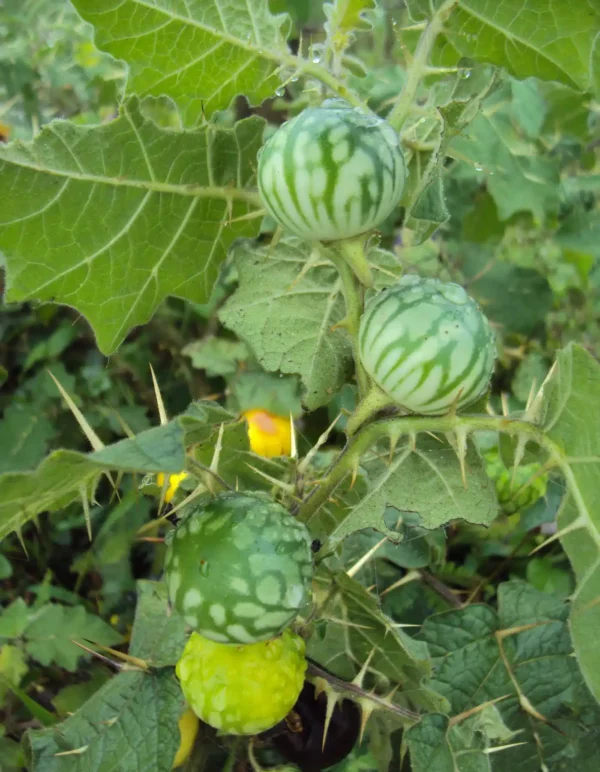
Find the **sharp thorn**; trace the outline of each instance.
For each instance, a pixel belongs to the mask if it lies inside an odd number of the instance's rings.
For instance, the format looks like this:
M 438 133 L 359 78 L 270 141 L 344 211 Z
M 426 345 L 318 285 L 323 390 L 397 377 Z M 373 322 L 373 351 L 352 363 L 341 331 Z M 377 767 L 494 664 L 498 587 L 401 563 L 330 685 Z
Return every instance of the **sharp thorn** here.
M 152 364 L 149 364 L 153 385 L 159 416 L 160 424 L 164 425 L 168 423 L 168 419 L 159 386 L 153 369 Z
M 54 382 L 74 417 L 94 450 L 97 451 L 103 449 L 105 445 L 90 425 L 72 399 L 50 370 L 46 370 Z
M 351 683 L 352 683 L 362 689 L 364 679 L 368 671 L 369 666 L 372 659 L 376 650 L 376 647 L 373 647 L 366 660 L 361 667 L 360 671 L 354 678 Z
M 387 537 L 385 536 L 375 545 L 368 551 L 346 572 L 349 577 L 353 577 L 370 559 L 377 551 L 387 540 Z

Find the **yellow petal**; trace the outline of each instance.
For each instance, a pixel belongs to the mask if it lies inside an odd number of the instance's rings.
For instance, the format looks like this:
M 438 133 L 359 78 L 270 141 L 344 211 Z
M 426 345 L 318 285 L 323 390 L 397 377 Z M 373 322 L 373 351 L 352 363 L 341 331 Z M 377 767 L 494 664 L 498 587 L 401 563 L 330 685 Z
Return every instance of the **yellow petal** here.
M 172 765 L 173 769 L 181 765 L 186 761 L 190 754 L 199 728 L 199 721 L 193 710 L 189 709 L 182 714 L 179 720 L 180 741 L 180 745 Z
M 243 414 L 248 424 L 248 435 L 251 450 L 258 455 L 269 458 L 280 456 L 289 456 L 291 452 L 291 425 L 290 418 L 285 418 L 263 410 L 249 410 Z
M 184 471 L 180 473 L 170 475 L 168 479 L 168 486 L 165 495 L 165 502 L 169 504 L 181 482 L 189 475 Z M 162 472 L 157 475 L 157 485 L 161 487 L 164 485 L 165 480 L 165 476 Z

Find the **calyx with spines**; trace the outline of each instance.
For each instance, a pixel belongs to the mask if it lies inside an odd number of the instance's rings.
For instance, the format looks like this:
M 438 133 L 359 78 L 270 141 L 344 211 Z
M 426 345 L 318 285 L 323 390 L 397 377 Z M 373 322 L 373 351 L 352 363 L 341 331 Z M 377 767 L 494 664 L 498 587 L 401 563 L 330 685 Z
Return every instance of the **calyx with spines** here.
M 311 539 L 305 526 L 288 513 L 284 507 L 260 493 L 223 493 L 202 506 L 193 506 L 173 535 L 166 554 L 166 578 L 170 601 L 188 624 L 206 638 L 223 643 L 252 643 L 273 638 L 289 625 L 309 600 L 312 571 Z
M 341 100 L 330 100 L 320 107 L 309 108 L 281 126 L 259 152 L 258 185 L 262 201 L 270 214 L 284 229 L 307 241 L 329 241 L 346 239 L 368 231 L 382 223 L 398 205 L 404 187 L 406 168 L 397 133 L 387 122 L 377 116 L 349 106 Z
M 427 415 L 438 415 L 467 406 L 483 394 L 488 386 L 494 365 L 496 353 L 494 338 L 488 322 L 476 303 L 460 285 L 407 275 L 393 286 L 381 292 L 370 300 L 361 319 L 358 342 L 362 365 L 380 389 L 396 403 L 410 412 Z

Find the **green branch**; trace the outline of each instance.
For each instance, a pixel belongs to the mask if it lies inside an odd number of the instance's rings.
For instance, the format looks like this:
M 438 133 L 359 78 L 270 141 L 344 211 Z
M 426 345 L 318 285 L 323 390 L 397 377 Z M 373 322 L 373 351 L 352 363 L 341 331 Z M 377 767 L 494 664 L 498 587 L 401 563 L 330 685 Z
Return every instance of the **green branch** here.
M 438 35 L 441 31 L 444 23 L 458 2 L 458 0 L 446 0 L 435 13 L 420 36 L 413 60 L 410 64 L 408 75 L 396 104 L 388 116 L 387 120 L 399 133 L 410 112 L 419 87 L 423 78 L 429 71 L 428 63 L 433 46 Z
M 320 483 L 298 507 L 297 514 L 300 520 L 307 522 L 327 501 L 331 495 L 347 476 L 352 474 L 359 464 L 361 456 L 379 440 L 386 437 L 396 441 L 402 436 L 413 435 L 423 432 L 430 432 L 446 434 L 461 431 L 469 433 L 480 431 L 497 431 L 513 436 L 524 436 L 538 444 L 546 450 L 554 461 L 562 468 L 566 465 L 561 449 L 542 432 L 539 427 L 526 421 L 500 416 L 474 415 L 452 415 L 427 417 L 411 415 L 384 419 L 370 424 L 361 430 L 351 439 Z
M 331 91 L 354 107 L 358 108 L 367 112 L 372 112 L 368 106 L 354 92 L 341 82 L 339 78 L 335 75 L 325 66 L 317 62 L 313 62 L 302 57 L 278 52 L 271 53 L 267 51 L 264 53 L 265 57 L 280 63 L 282 67 L 286 67 L 291 69 L 296 73 L 300 75 L 307 75 L 319 81 L 328 87 Z
M 361 363 L 358 348 L 358 336 L 360 321 L 364 305 L 364 289 L 353 270 L 343 256 L 337 253 L 334 248 L 327 248 L 321 244 L 320 249 L 323 255 L 335 265 L 341 279 L 346 309 L 346 315 L 343 321 L 338 324 L 339 327 L 344 327 L 352 340 L 353 354 L 360 397 L 364 396 L 368 388 L 368 377 Z

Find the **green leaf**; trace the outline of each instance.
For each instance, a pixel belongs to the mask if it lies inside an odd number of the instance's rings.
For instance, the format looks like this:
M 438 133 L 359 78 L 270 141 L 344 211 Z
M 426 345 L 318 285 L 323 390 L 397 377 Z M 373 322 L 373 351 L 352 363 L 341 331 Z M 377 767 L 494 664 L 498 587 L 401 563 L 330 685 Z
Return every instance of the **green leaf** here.
M 0 638 L 8 639 L 17 638 L 21 636 L 27 625 L 29 618 L 29 609 L 25 602 L 22 598 L 18 598 L 3 610 L 0 619 Z
M 600 673 L 597 656 L 600 631 L 600 511 L 598 505 L 598 493 L 600 486 L 600 365 L 581 347 L 572 344 L 559 353 L 552 375 L 545 384 L 542 426 L 562 457 L 562 469 L 568 484 L 568 491 L 559 512 L 558 523 L 562 543 L 572 563 L 578 583 L 573 595 L 570 622 L 576 656 L 587 683 L 594 696 L 600 701 Z
M 130 65 L 126 92 L 144 96 L 169 96 L 178 106 L 187 125 L 197 123 L 202 117 L 227 108 L 236 96 L 244 94 L 254 106 L 274 94 L 280 83 L 275 70 L 284 59 L 291 59 L 281 29 L 285 16 L 274 17 L 269 13 L 267 0 L 211 0 L 189 3 L 160 0 L 73 0 L 73 4 L 84 19 L 95 26 L 95 46 Z
M 388 540 L 378 547 L 373 560 L 362 566 L 359 573 L 362 583 L 368 585 L 377 584 L 377 578 L 381 568 L 381 561 L 385 561 L 388 565 L 409 569 L 423 568 L 432 563 L 439 562 L 439 556 L 443 554 L 445 546 L 445 534 L 443 528 L 432 531 L 418 526 L 419 518 L 418 514 L 411 512 L 398 513 L 396 509 L 388 507 L 385 513 L 385 523 L 399 533 L 401 540 L 397 543 Z M 371 529 L 366 529 L 353 534 L 343 542 L 341 559 L 345 568 L 350 568 L 367 552 L 381 541 L 381 534 Z
M 406 224 L 410 229 L 415 231 L 414 244 L 419 244 L 431 237 L 440 226 L 449 219 L 449 213 L 446 206 L 441 171 L 437 166 L 432 173 L 427 184 L 411 209 L 410 216 Z
M 522 581 L 510 581 L 498 587 L 498 612 L 487 606 L 476 604 L 427 617 L 420 636 L 427 643 L 434 660 L 434 675 L 431 685 L 451 702 L 451 716 L 457 716 L 493 699 L 509 731 L 518 732 L 514 741 L 526 743 L 518 747 L 504 749 L 493 757 L 501 759 L 502 769 L 538 769 L 541 763 L 564 761 L 576 756 L 587 732 L 593 731 L 600 715 L 593 707 L 592 700 L 571 652 L 571 643 L 567 624 L 568 606 L 552 596 L 541 593 Z M 563 735 L 526 709 L 530 705 L 550 722 L 559 721 Z
M 52 700 L 53 704 L 61 718 L 65 718 L 70 714 L 74 713 L 104 685 L 110 677 L 107 669 L 96 667 L 92 667 L 91 677 L 87 680 L 83 682 L 69 685 L 63 688 L 56 694 Z
M 493 253 L 480 246 L 473 246 L 462 243 L 452 250 L 456 255 L 456 261 L 469 284 L 469 291 L 481 306 L 487 317 L 502 328 L 504 334 L 516 333 L 528 336 L 544 323 L 547 315 L 552 308 L 554 297 L 547 278 L 535 269 L 521 267 L 505 261 L 494 258 Z
M 557 209 L 559 201 L 559 168 L 557 159 L 539 155 L 537 146 L 520 132 L 512 114 L 512 96 L 510 90 L 502 89 L 486 100 L 481 113 L 473 120 L 463 134 L 453 138 L 448 153 L 458 160 L 467 160 L 479 171 L 496 203 L 500 220 L 506 220 L 517 212 L 528 211 L 541 220 L 545 219 L 545 211 Z
M 110 646 L 120 642 L 122 636 L 98 617 L 87 612 L 82 606 L 70 607 L 50 602 L 33 614 L 23 634 L 26 651 L 41 664 L 47 666 L 54 663 L 72 672 L 76 671 L 79 658 L 88 655 L 71 641 L 75 640 L 86 645 L 88 641 Z
M 306 390 L 304 400 L 308 409 L 314 409 L 327 403 L 334 392 L 343 385 L 352 368 L 352 353 L 350 340 L 342 330 L 331 329 L 344 317 L 345 309 L 340 279 L 334 267 L 326 259 L 311 257 L 311 247 L 297 239 L 284 239 L 275 246 L 259 247 L 248 241 L 234 245 L 232 252 L 239 275 L 240 286 L 220 312 L 221 321 L 247 343 L 265 370 L 299 374 Z
M 482 742 L 477 743 L 477 739 L 474 734 L 470 737 L 476 744 L 461 742 L 462 737 L 456 729 L 449 731 L 449 719 L 445 716 L 433 713 L 423 717 L 419 724 L 409 729 L 406 734 L 406 742 L 409 748 L 412 772 L 487 772 L 491 770 L 489 758 L 484 752 L 484 747 Z
M 315 585 L 316 601 L 328 599 L 325 613 L 307 644 L 307 655 L 321 666 L 340 678 L 349 681 L 356 677 L 368 658 L 372 655 L 362 681 L 365 688 L 376 687 L 380 693 L 384 690 L 390 691 L 396 684 L 402 683 L 403 687 L 394 701 L 403 707 L 442 710 L 448 705 L 426 686 L 430 671 L 427 647 L 404 633 L 382 612 L 375 597 L 344 572 L 331 572 L 323 567 L 317 575 Z
M 470 443 L 465 460 L 467 487 L 463 485 L 458 459 L 453 449 L 442 441 L 422 436 L 413 449 L 411 440 L 396 447 L 392 454 L 384 447 L 374 449 L 361 458 L 361 467 L 369 481 L 366 491 L 349 500 L 347 507 L 336 510 L 326 505 L 306 523 L 319 538 L 327 537 L 327 548 L 332 549 L 354 531 L 370 527 L 386 533 L 394 540 L 395 534 L 389 531 L 383 519 L 387 506 L 392 507 L 400 512 L 406 510 L 418 513 L 420 527 L 432 530 L 457 518 L 479 524 L 489 524 L 497 516 L 498 508 L 494 486 L 486 473 L 484 464 L 474 447 Z M 424 478 L 429 482 L 423 486 Z
M 597 259 L 600 259 L 600 212 L 596 211 L 586 212 L 576 210 L 563 221 L 554 238 L 561 247 L 588 254 Z
M 213 443 L 217 436 L 220 424 L 235 421 L 236 417 L 214 402 L 198 402 L 192 404 L 185 413 L 166 425 L 147 430 L 132 438 L 123 440 L 94 453 L 85 454 L 63 450 L 55 451 L 46 458 L 35 471 L 29 473 L 17 472 L 0 476 L 0 538 L 24 525 L 38 513 L 61 508 L 82 495 L 82 491 L 92 492 L 102 471 L 117 471 L 147 473 L 178 473 L 185 467 L 185 447 L 194 444 Z
M 333 0 L 333 2 L 327 2 L 322 5 L 328 20 L 324 26 L 329 36 L 336 32 L 343 34 L 349 34 L 356 30 L 362 30 L 369 29 L 371 25 L 364 16 L 365 11 L 376 9 L 376 4 L 375 0 Z
M 126 671 L 113 678 L 104 686 L 76 713 L 61 724 L 49 729 L 29 731 L 25 739 L 28 767 L 33 772 L 104 772 L 112 769 L 121 772 L 139 772 L 146 769 L 155 772 L 169 772 L 180 740 L 177 722 L 183 708 L 183 698 L 178 684 L 171 669 L 167 668 L 149 674 L 139 671 Z
M 258 372 L 242 372 L 231 385 L 231 405 L 240 413 L 256 409 L 268 411 L 276 415 L 287 417 L 291 414 L 295 417 L 301 414 L 302 410 L 300 395 L 300 384 L 296 376 L 283 377 L 279 374 L 256 371 Z
M 600 7 L 593 1 L 566 4 L 561 0 L 460 0 L 445 23 L 437 44 L 437 62 L 449 66 L 455 66 L 463 56 L 506 68 L 514 76 L 523 79 L 533 76 L 542 80 L 557 81 L 582 92 L 600 86 L 600 70 L 598 66 L 597 33 L 600 26 Z M 430 14 L 430 0 L 409 0 L 408 5 L 414 21 Z M 435 6 L 440 6 L 443 0 L 435 0 Z
M 185 643 L 185 623 L 182 617 L 173 609 L 169 607 L 166 586 L 164 582 L 141 580 L 137 584 L 138 598 L 129 654 L 145 661 L 157 668 L 168 665 L 174 666 L 182 654 Z
M 234 221 L 258 206 L 256 194 L 242 188 L 254 181 L 254 168 L 264 123 L 256 117 L 239 122 L 233 131 L 209 125 L 200 130 L 175 133 L 159 127 L 142 116 L 135 98 L 124 104 L 119 117 L 106 125 L 87 127 L 60 120 L 43 128 L 32 144 L 0 145 L 0 196 L 4 202 L 0 215 L 0 248 L 5 253 L 7 265 L 7 300 L 50 300 L 71 305 L 84 314 L 94 329 L 101 351 L 112 353 L 133 326 L 147 322 L 163 299 L 171 294 L 200 303 L 207 302 L 229 244 L 237 237 L 257 233 L 259 220 Z
M 11 689 L 12 686 L 18 687 L 22 679 L 28 671 L 28 667 L 25 656 L 21 648 L 10 645 L 2 645 L 0 648 L 0 707 L 3 706 L 6 695 Z
M 52 424 L 34 405 L 13 402 L 5 408 L 4 416 L 0 421 L 0 435 L 2 439 L 2 448 L 0 452 L 0 474 L 10 471 L 20 471 L 33 468 L 41 461 L 46 452 L 49 441 L 55 436 L 56 431 Z
M 89 455 L 89 459 L 107 469 L 123 471 L 146 473 L 176 473 L 181 472 L 185 465 L 184 439 L 185 431 L 180 422 L 176 419 L 168 424 L 149 429 L 132 438 L 128 438 L 117 442 Z
M 240 362 L 245 361 L 248 357 L 248 351 L 246 345 L 240 342 L 223 338 L 212 337 L 191 342 L 183 348 L 182 353 L 191 358 L 192 367 L 204 370 L 209 377 L 222 376 L 230 376 L 236 373 Z
M 89 489 L 94 487 L 100 473 L 100 469 L 83 454 L 70 451 L 58 450 L 47 457 L 35 471 L 7 473 L 0 478 L 0 538 L 20 528 L 40 512 L 66 505 L 78 497 L 80 489 Z
M 29 352 L 23 368 L 25 370 L 29 369 L 39 362 L 57 358 L 70 344 L 77 335 L 77 329 L 71 324 L 65 323 L 59 327 L 47 338 L 36 344 Z

